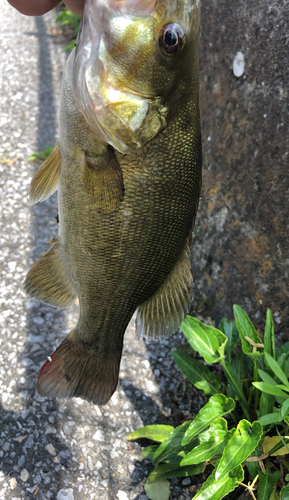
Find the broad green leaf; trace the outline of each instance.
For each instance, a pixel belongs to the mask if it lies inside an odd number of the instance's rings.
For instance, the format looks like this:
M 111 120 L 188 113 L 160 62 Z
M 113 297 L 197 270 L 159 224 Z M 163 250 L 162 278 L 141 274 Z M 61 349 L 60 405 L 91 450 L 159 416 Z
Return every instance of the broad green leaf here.
M 243 462 L 252 452 L 258 444 L 262 436 L 263 428 L 261 424 L 257 421 L 253 422 L 253 424 L 245 420 L 241 420 L 224 450 L 216 471 L 216 480 L 220 480 L 233 469 Z
M 174 430 L 174 427 L 167 425 L 148 425 L 143 427 L 136 430 L 127 436 L 127 439 L 131 441 L 136 439 L 145 438 L 150 439 L 157 442 L 163 442 L 168 435 Z
M 289 500 L 289 485 L 287 485 L 283 488 L 282 489 L 280 493 L 280 500 Z
M 253 345 L 251 345 L 249 341 L 244 338 L 249 337 L 253 341 L 258 344 L 263 344 L 256 330 L 248 316 L 245 313 L 238 305 L 234 305 L 233 308 L 237 326 L 241 340 L 243 352 L 247 355 L 253 360 L 255 360 L 263 354 L 265 348 L 260 348 L 255 352 L 253 352 Z
M 285 386 L 289 387 L 289 383 L 287 378 L 285 374 L 281 368 L 280 367 L 277 361 L 271 356 L 267 353 L 265 353 L 265 360 L 273 372 L 275 376 L 276 376 L 282 381 Z
M 218 394 L 211 397 L 204 407 L 199 411 L 195 418 L 191 423 L 184 436 L 182 442 L 182 446 L 187 445 L 192 439 L 203 431 L 215 421 L 220 417 L 226 414 L 231 412 L 235 408 L 235 404 L 232 398 L 227 398 L 222 394 Z
M 180 464 L 181 466 L 198 464 L 210 459 L 216 455 L 221 455 L 232 433 L 228 433 L 228 437 L 225 437 L 222 441 L 212 439 L 209 441 L 201 444 L 196 447 L 189 453 L 184 457 Z
M 274 412 L 266 415 L 264 415 L 258 419 L 262 426 L 271 425 L 269 424 L 277 423 L 282 421 L 282 419 L 279 413 L 278 412 Z
M 264 392 L 262 392 L 261 395 L 258 414 L 259 419 L 263 416 L 269 414 L 271 414 L 273 410 L 274 399 L 273 396 L 268 394 Z
M 282 384 L 277 384 L 279 385 L 275 386 L 285 391 L 289 392 L 289 388 L 286 386 Z
M 280 347 L 276 350 L 276 358 L 277 360 L 279 356 L 284 353 L 288 354 L 289 352 L 289 343 L 288 341 L 286 342 Z
M 222 332 L 215 328 L 204 324 L 196 318 L 187 316 L 180 327 L 186 336 L 189 343 L 194 350 L 200 353 L 207 363 L 215 363 L 224 357 L 224 351 L 227 338 Z
M 203 432 L 199 436 L 200 445 L 194 446 L 190 452 L 186 454 L 181 462 L 182 466 L 190 464 L 197 464 L 210 459 L 217 454 L 222 454 L 223 450 L 230 438 L 235 429 L 231 429 L 228 433 L 227 423 L 225 419 L 219 418 L 211 425 L 209 429 Z
M 238 331 L 236 327 L 236 323 L 234 319 L 234 321 L 229 323 L 227 319 L 223 317 L 220 322 L 219 326 L 219 330 L 224 333 L 227 337 L 228 339 L 228 343 L 227 345 L 229 346 L 238 342 L 239 338 Z
M 288 354 L 284 353 L 282 354 L 278 357 L 277 362 L 283 372 L 284 372 L 287 377 L 288 377 L 286 373 L 285 373 L 286 365 L 286 359 L 288 356 Z
M 208 382 L 205 380 L 200 381 L 195 383 L 195 387 L 202 391 L 203 391 L 204 395 L 205 395 L 209 396 L 214 394 L 218 394 L 222 384 L 221 382 L 221 378 L 220 377 L 216 377 L 216 384 L 215 382 L 213 386 L 213 383 Z
M 159 480 L 164 479 L 175 477 L 186 477 L 199 474 L 204 472 L 205 468 L 205 463 L 196 465 L 192 465 L 185 467 L 180 467 L 179 465 L 163 464 L 156 467 L 150 474 L 148 478 L 148 484 Z
M 165 478 L 164 480 L 160 480 L 152 483 L 147 482 L 144 486 L 145 491 L 147 496 L 150 500 L 168 500 L 170 495 L 170 484 Z
M 239 383 L 239 384 L 243 383 L 241 381 L 244 379 L 249 377 L 248 368 L 245 361 L 245 356 L 242 350 L 240 350 L 237 355 L 233 358 L 233 362 L 232 363 L 231 368 L 235 376 Z
M 273 385 L 277 385 L 277 382 L 266 372 L 261 369 L 258 369 L 259 376 L 260 376 L 263 381 L 263 382 L 268 383 Z
M 202 486 L 198 493 L 194 496 L 192 500 L 220 500 L 237 487 L 238 487 L 238 482 L 242 482 L 244 478 L 244 472 L 243 468 L 240 464 L 239 466 L 232 470 L 221 479 L 219 480 L 215 480 L 215 471 L 212 473 Z
M 270 355 L 275 359 L 275 346 L 274 329 L 274 325 L 271 310 L 267 308 L 266 318 L 266 322 L 264 336 L 264 351 Z M 265 362 L 268 367 L 268 364 L 265 357 Z
M 181 443 L 187 429 L 191 422 L 185 422 L 179 426 L 171 432 L 161 444 L 158 449 L 155 453 L 153 459 L 153 464 L 158 465 L 161 461 L 165 461 L 168 456 L 174 453 L 178 453 L 181 449 Z
M 193 359 L 188 355 L 181 351 L 177 350 L 172 352 L 172 356 L 174 360 L 185 376 L 197 387 L 203 389 L 206 395 L 210 395 L 218 393 L 221 386 L 221 381 L 220 377 L 216 377 L 204 364 L 197 360 Z M 203 384 L 203 386 L 199 387 L 199 383 Z
M 145 459 L 146 458 L 152 460 L 153 456 L 157 449 L 158 449 L 159 445 L 154 445 L 144 448 L 141 452 L 141 453 Z
M 264 474 L 261 470 L 259 473 L 258 499 L 259 498 L 263 500 L 270 500 L 270 497 L 274 489 L 275 484 L 276 484 L 280 477 L 280 471 L 275 471 L 272 475 L 269 471 Z
M 280 415 L 282 419 L 285 417 L 288 411 L 289 407 L 289 396 L 288 398 L 282 405 L 280 409 Z
M 270 497 L 270 500 L 280 500 L 279 493 L 278 495 L 278 491 L 275 487 Z M 288 499 L 285 500 L 289 500 L 289 496 Z
M 245 396 L 242 390 L 242 387 L 240 382 L 236 377 L 231 367 L 226 363 L 224 366 L 224 373 L 228 381 L 233 385 L 236 390 L 236 392 L 239 397 L 240 403 L 242 407 L 245 416 L 249 419 L 250 419 L 250 417 L 248 401 Z
M 279 396 L 285 398 L 289 397 L 288 396 L 283 390 L 279 388 L 275 385 L 274 386 L 270 384 L 262 382 L 252 382 L 252 385 L 259 389 L 260 391 L 265 392 L 274 396 Z
M 199 434 L 198 438 L 200 443 L 204 443 L 211 440 L 212 438 L 216 438 L 217 437 L 219 441 L 224 439 L 228 433 L 228 429 L 227 422 L 224 418 L 220 417 L 212 423 L 208 429 Z

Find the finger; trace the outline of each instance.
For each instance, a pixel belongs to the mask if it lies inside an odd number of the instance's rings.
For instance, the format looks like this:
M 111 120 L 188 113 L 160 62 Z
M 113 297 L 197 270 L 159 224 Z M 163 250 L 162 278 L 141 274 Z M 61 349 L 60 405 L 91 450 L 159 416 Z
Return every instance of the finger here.
M 59 0 L 8 0 L 9 3 L 21 13 L 26 15 L 35 16 L 41 15 L 49 11 L 59 4 Z

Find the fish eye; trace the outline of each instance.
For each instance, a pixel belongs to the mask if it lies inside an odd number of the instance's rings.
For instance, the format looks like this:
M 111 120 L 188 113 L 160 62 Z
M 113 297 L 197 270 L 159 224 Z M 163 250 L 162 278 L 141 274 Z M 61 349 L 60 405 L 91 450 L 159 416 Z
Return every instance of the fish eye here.
M 160 33 L 159 40 L 159 44 L 163 52 L 164 52 L 168 55 L 175 55 L 181 51 L 185 44 L 185 35 L 183 30 L 178 24 L 174 23 L 168 23 L 163 26 Z

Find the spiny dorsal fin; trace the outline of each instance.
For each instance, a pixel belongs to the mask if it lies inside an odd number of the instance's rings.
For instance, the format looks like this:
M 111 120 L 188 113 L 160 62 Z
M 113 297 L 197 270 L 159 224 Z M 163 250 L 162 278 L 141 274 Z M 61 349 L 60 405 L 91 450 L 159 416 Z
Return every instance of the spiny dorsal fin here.
M 60 172 L 61 160 L 60 149 L 58 142 L 56 146 L 42 165 L 40 167 L 31 182 L 30 197 L 30 205 L 33 205 L 39 202 L 45 201 L 47 199 L 56 191 Z
M 147 338 L 160 338 L 168 336 L 178 329 L 181 323 L 188 311 L 191 294 L 192 284 L 192 277 L 190 267 L 190 253 L 189 246 L 186 244 L 180 258 L 165 281 L 153 296 L 137 308 L 136 331 L 138 338 L 144 337 Z
M 67 273 L 61 258 L 59 251 L 59 244 L 57 243 L 37 261 L 27 275 L 24 284 L 24 291 L 32 297 L 43 302 L 59 307 L 67 307 L 76 299 L 76 293 Z

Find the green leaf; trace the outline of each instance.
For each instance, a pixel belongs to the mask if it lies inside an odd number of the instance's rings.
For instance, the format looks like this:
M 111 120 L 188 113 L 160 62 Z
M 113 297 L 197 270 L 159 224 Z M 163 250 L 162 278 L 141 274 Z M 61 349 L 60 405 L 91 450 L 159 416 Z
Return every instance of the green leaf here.
M 220 417 L 226 414 L 231 412 L 235 408 L 235 404 L 232 398 L 227 398 L 222 394 L 218 394 L 211 397 L 204 407 L 199 411 L 195 418 L 191 423 L 184 436 L 182 442 L 182 446 L 186 445 L 196 436 L 206 429 L 206 428 Z
M 208 396 L 219 393 L 219 389 L 221 388 L 222 382 L 221 384 L 221 379 L 220 377 L 216 377 L 216 383 L 215 388 L 213 384 L 204 380 L 197 382 L 194 384 L 196 388 L 202 391 L 203 391 L 204 395 Z M 217 388 L 218 386 L 218 390 Z
M 275 375 L 289 388 L 289 383 L 287 378 L 285 374 L 281 368 L 280 367 L 277 361 L 271 356 L 267 353 L 265 353 L 265 360 Z
M 207 363 L 215 363 L 224 357 L 224 351 L 227 340 L 227 337 L 219 330 L 210 326 L 206 325 L 196 318 L 187 316 L 180 327 L 186 336 L 189 343 L 194 350 L 200 353 Z
M 286 342 L 280 347 L 276 350 L 276 356 L 274 356 L 278 359 L 279 356 L 284 353 L 288 354 L 289 352 L 289 341 Z
M 246 459 L 245 464 L 248 470 L 250 475 L 252 478 L 256 477 L 259 473 L 261 469 L 258 461 L 256 462 L 251 462 L 249 461 L 250 457 L 260 457 L 262 454 L 262 450 L 261 439 L 260 441 L 249 457 Z
M 277 385 L 277 382 L 266 372 L 261 369 L 258 369 L 259 376 L 260 376 L 263 381 L 263 382 L 268 383 L 273 385 Z
M 146 458 L 152 460 L 154 454 L 157 449 L 158 449 L 159 445 L 152 445 L 147 447 L 140 451 L 144 458 Z
M 243 393 L 241 384 L 234 374 L 232 368 L 226 363 L 224 366 L 224 373 L 229 382 L 231 383 L 236 390 L 237 393 L 239 397 L 240 403 L 242 407 L 245 416 L 249 419 L 250 419 L 250 417 L 248 401 Z
M 261 391 L 265 392 L 274 396 L 279 396 L 285 398 L 289 397 L 288 396 L 287 394 L 275 385 L 267 384 L 269 383 L 259 382 L 253 382 L 252 385 L 259 389 Z
M 275 353 L 275 346 L 274 329 L 274 325 L 271 310 L 267 308 L 266 318 L 266 322 L 264 336 L 264 351 L 270 355 L 275 359 L 276 354 Z M 264 360 L 268 367 L 268 365 L 266 359 Z
M 262 392 L 260 400 L 258 415 L 260 422 L 260 417 L 272 413 L 273 410 L 274 400 L 273 396 L 268 394 L 264 392 Z
M 263 344 L 255 328 L 249 318 L 245 313 L 238 305 L 234 305 L 233 308 L 237 326 L 241 340 L 243 352 L 247 355 L 254 361 L 263 354 L 264 350 L 263 348 L 258 348 L 257 352 L 253 352 L 253 346 L 244 337 L 248 337 L 256 343 Z
M 162 443 L 166 438 L 174 429 L 174 427 L 167 425 L 148 425 L 143 427 L 136 430 L 127 436 L 127 440 L 131 440 L 130 441 L 142 438 L 146 438 L 154 441 Z
M 221 386 L 221 381 L 220 377 L 216 377 L 204 364 L 197 360 L 191 358 L 190 356 L 183 352 L 178 350 L 174 350 L 176 351 L 172 351 L 172 356 L 174 360 L 185 376 L 198 388 L 204 391 L 206 395 L 210 395 L 218 393 Z
M 168 500 L 170 495 L 170 484 L 165 478 L 164 480 L 160 480 L 152 483 L 147 482 L 144 486 L 145 491 L 147 496 L 150 500 Z
M 270 497 L 274 489 L 275 484 L 276 484 L 280 477 L 280 471 L 275 471 L 272 475 L 272 473 L 266 471 L 265 475 L 261 470 L 259 473 L 259 478 L 258 497 L 263 500 L 270 500 Z
M 224 450 L 216 471 L 216 480 L 220 480 L 233 469 L 243 462 L 251 454 L 258 444 L 261 438 L 263 431 L 262 425 L 257 421 L 253 422 L 253 424 L 245 420 L 241 420 Z
M 150 474 L 148 478 L 148 484 L 159 480 L 164 479 L 175 477 L 186 477 L 199 474 L 204 472 L 205 468 L 205 463 L 196 465 L 192 465 L 185 467 L 180 467 L 179 465 L 165 464 L 160 465 L 155 468 Z
M 235 321 L 229 323 L 227 319 L 223 317 L 220 322 L 219 326 L 219 330 L 225 334 L 227 336 L 228 340 L 228 346 L 234 345 L 239 340 L 239 336 L 238 331 L 236 327 L 236 321 L 234 320 Z
M 282 419 L 285 417 L 288 411 L 289 407 L 289 396 L 288 398 L 282 405 L 280 409 L 280 415 Z
M 198 464 L 205 461 L 210 459 L 214 456 L 218 454 L 222 454 L 224 448 L 231 436 L 232 430 L 229 433 L 228 431 L 226 419 L 220 418 L 213 423 L 207 431 L 202 432 L 199 436 L 200 444 L 196 446 L 185 456 L 181 462 L 181 466 L 188 465 Z
M 250 373 L 248 373 L 248 368 L 247 364 L 245 360 L 245 356 L 242 350 L 240 350 L 237 355 L 233 358 L 233 362 L 231 366 L 231 368 L 234 374 L 240 385 L 242 384 L 242 380 L 250 377 Z
M 191 452 L 186 455 L 180 463 L 181 466 L 192 465 L 202 463 L 210 459 L 216 455 L 221 455 L 232 433 L 230 432 L 226 438 L 221 441 L 211 440 L 207 442 L 201 444 L 194 448 Z
M 240 464 L 239 466 L 232 470 L 220 480 L 215 480 L 215 471 L 212 473 L 202 486 L 198 493 L 194 496 L 192 500 L 220 500 L 229 493 L 235 489 L 238 485 L 237 481 L 242 482 L 244 478 L 244 472 L 243 468 Z
M 204 443 L 209 441 L 213 439 L 214 438 L 219 438 L 216 440 L 222 440 L 227 436 L 228 432 L 228 427 L 227 422 L 224 418 L 220 417 L 210 425 L 209 429 L 206 430 L 199 434 L 198 438 L 200 443 Z
M 280 493 L 280 500 L 289 500 L 289 485 L 287 485 L 283 488 L 282 489 Z
M 170 433 L 162 443 L 157 450 L 154 455 L 153 460 L 153 464 L 156 465 L 160 463 L 161 461 L 165 461 L 167 457 L 173 453 L 175 454 L 181 450 L 181 446 L 182 440 L 187 429 L 191 422 L 185 422 L 179 426 Z
M 282 419 L 279 413 L 278 412 L 274 412 L 263 416 L 258 419 L 262 426 L 271 425 L 269 424 L 277 423 L 282 421 Z
M 28 158 L 28 160 L 34 161 L 37 160 L 43 161 L 47 158 L 54 148 L 55 147 L 49 146 L 43 151 L 35 152 L 33 152 Z

